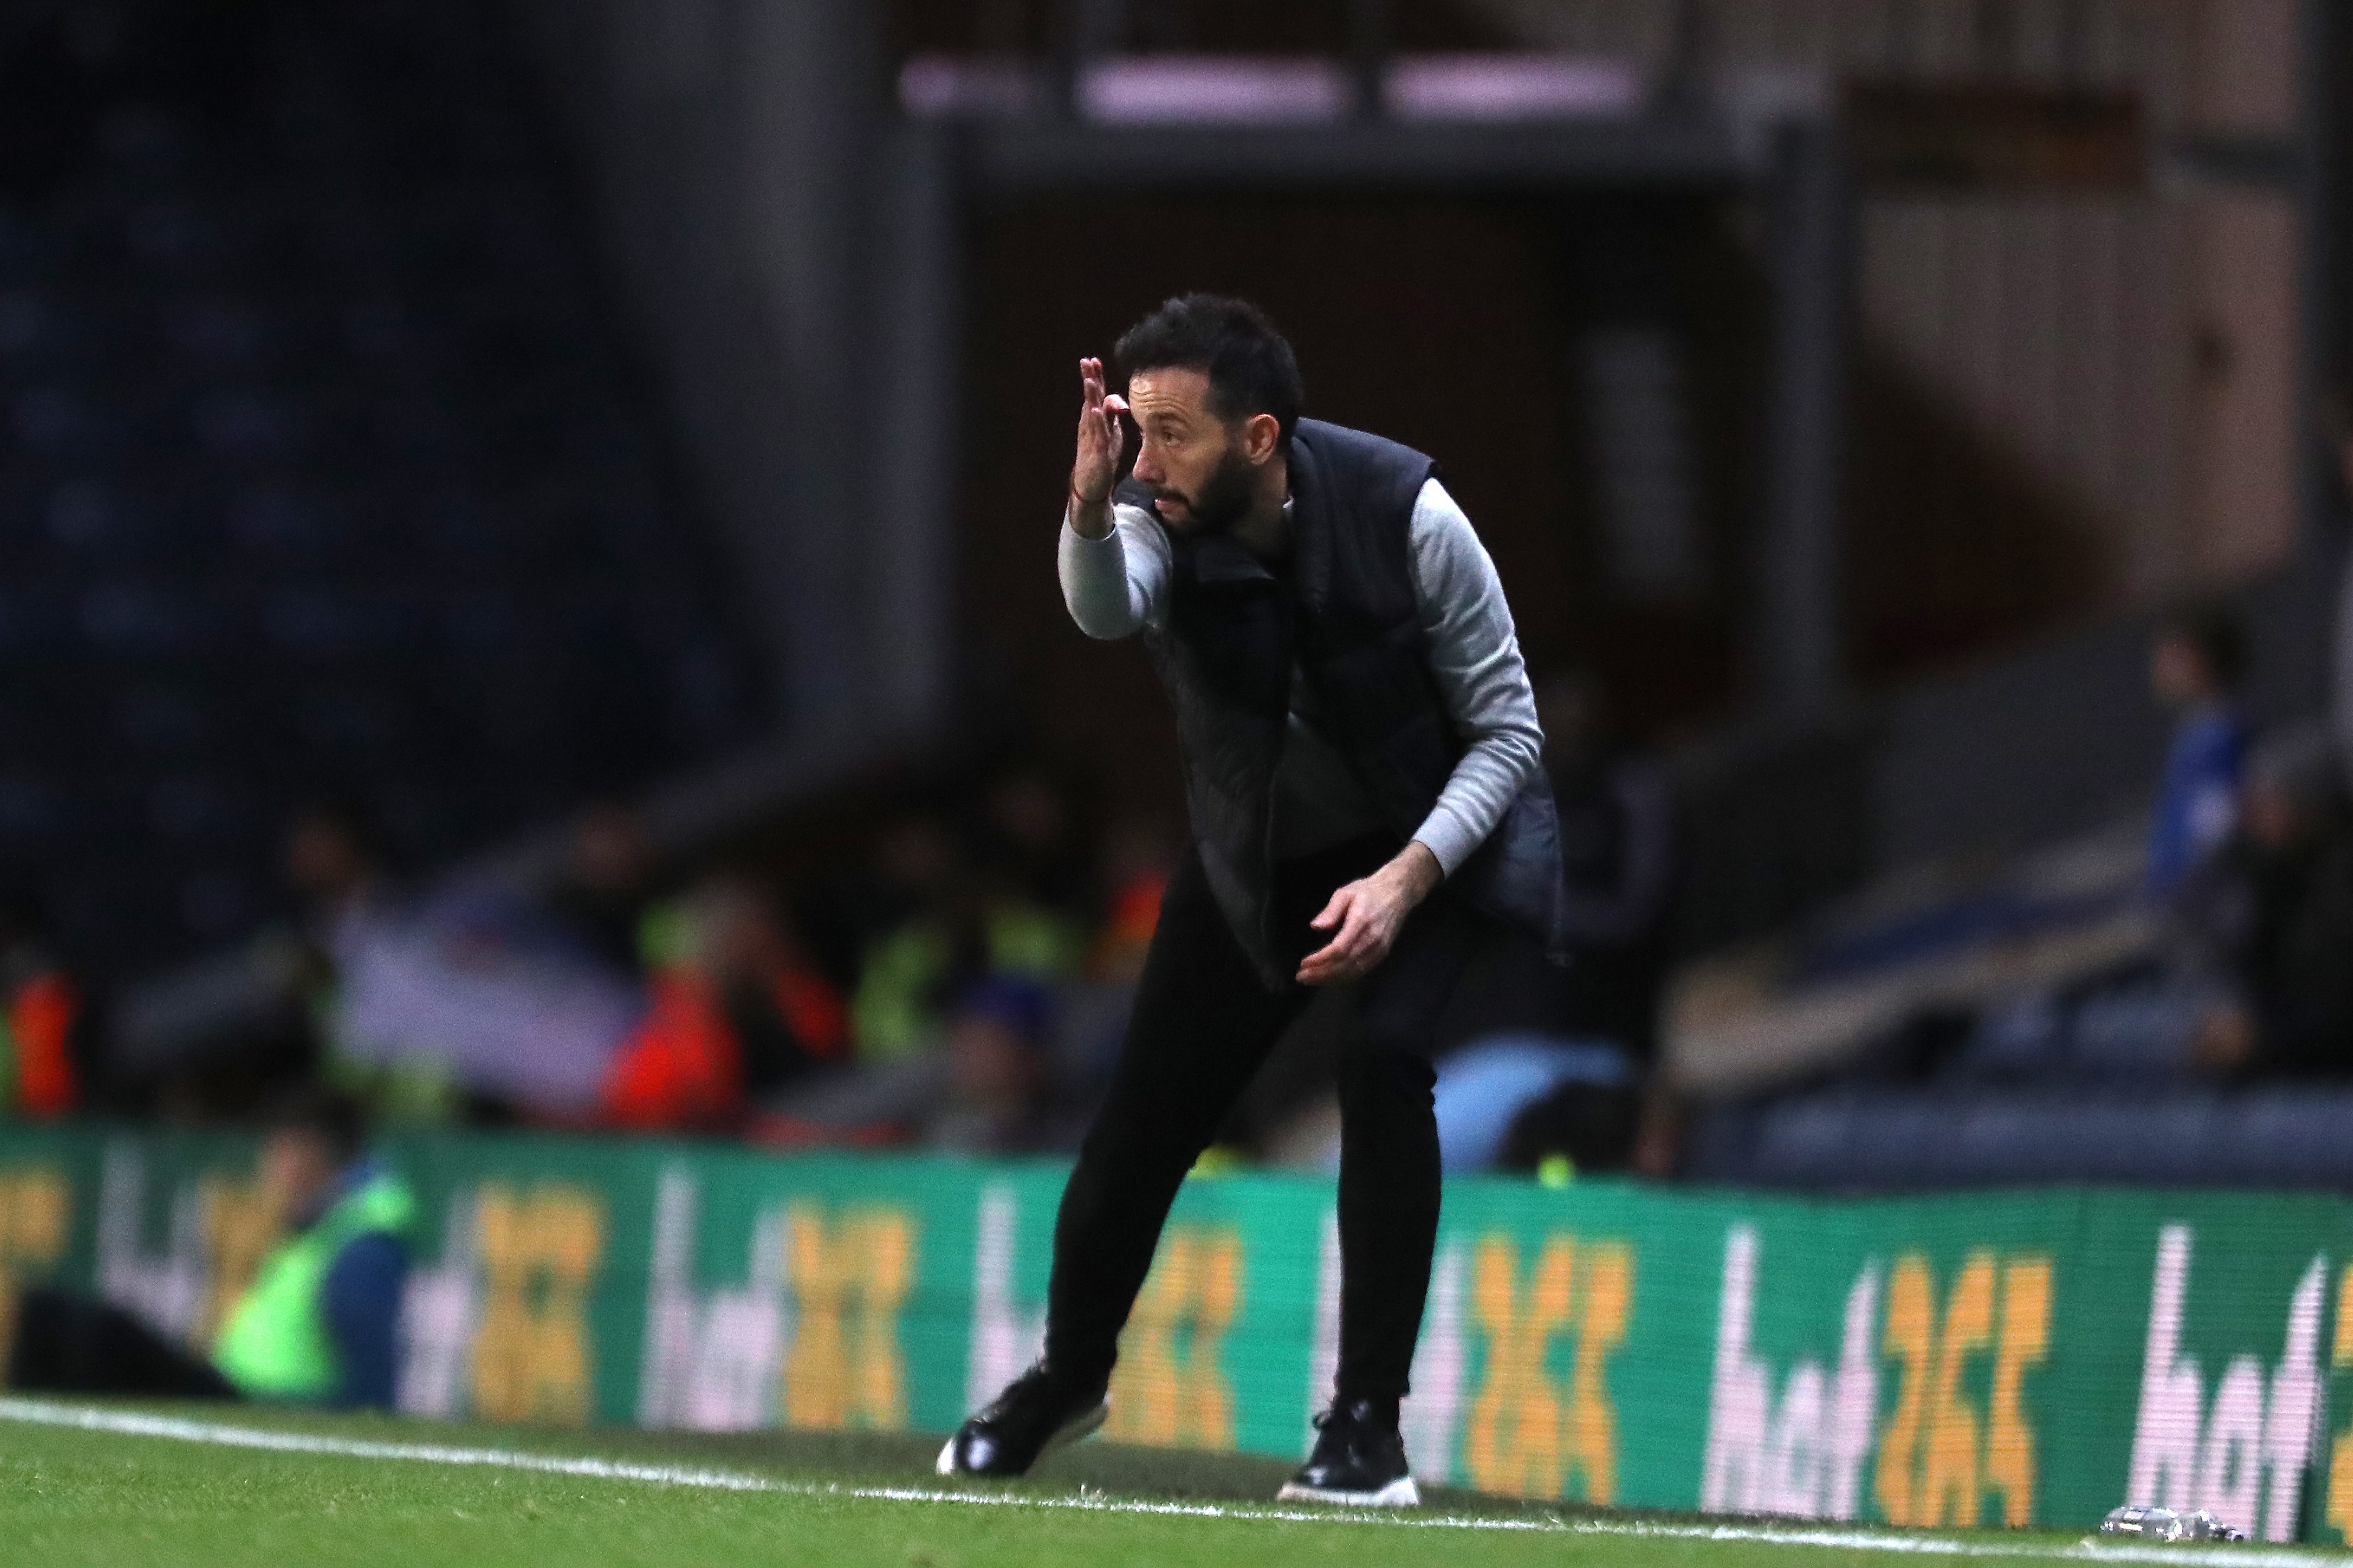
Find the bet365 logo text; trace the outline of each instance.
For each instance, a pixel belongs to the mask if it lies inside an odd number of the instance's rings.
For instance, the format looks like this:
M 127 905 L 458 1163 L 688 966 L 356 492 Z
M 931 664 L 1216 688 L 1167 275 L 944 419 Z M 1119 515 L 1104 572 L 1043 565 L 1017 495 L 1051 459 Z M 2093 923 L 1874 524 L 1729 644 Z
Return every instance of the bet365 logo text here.
M 2295 1539 L 2302 1483 L 2320 1412 L 2322 1376 L 2317 1355 L 2327 1275 L 2327 1260 L 2316 1254 L 2286 1300 L 2278 1362 L 2269 1366 L 2252 1350 L 2232 1355 L 2209 1384 L 2207 1368 L 2181 1349 L 2185 1299 L 2189 1296 L 2193 1237 L 2190 1226 L 2175 1225 L 2159 1232 L 2128 1487 L 2129 1500 L 2212 1511 L 2224 1524 L 2251 1536 L 2281 1542 Z
M 1706 1510 L 1852 1519 L 1870 1501 L 1891 1522 L 1919 1525 L 2025 1524 L 2032 1518 L 2037 1452 L 2022 1391 L 2026 1375 L 2046 1354 L 2051 1311 L 2052 1266 L 2042 1254 L 1976 1249 L 1942 1282 L 1924 1253 L 1905 1253 L 1885 1271 L 1876 1259 L 1865 1262 L 1846 1291 L 1835 1362 L 1799 1357 L 1776 1388 L 1774 1370 L 1754 1349 L 1753 1331 L 1761 1263 L 1757 1232 L 1745 1224 L 1727 1232 L 1701 1503 Z M 1883 1366 L 1894 1363 L 1893 1401 L 1883 1410 Z M 1971 1391 L 1979 1375 L 1987 1391 L 1981 1406 Z M 1865 1463 L 1873 1464 L 1871 1492 L 1862 1488 Z
M 888 1208 L 859 1209 L 830 1217 L 815 1205 L 794 1205 L 786 1210 L 787 1283 L 797 1299 L 796 1323 L 784 1358 L 782 1406 L 785 1426 L 803 1430 L 839 1431 L 855 1427 L 895 1431 L 905 1426 L 905 1372 L 898 1337 L 898 1315 L 913 1277 L 914 1229 L 907 1215 Z
M 1534 1497 L 1577 1496 L 1598 1503 L 1613 1500 L 1617 1493 L 1618 1424 L 1606 1377 L 1609 1359 L 1626 1338 L 1633 1279 L 1633 1254 L 1621 1242 L 1588 1241 L 1556 1231 L 1525 1267 L 1510 1237 L 1486 1237 L 1475 1248 L 1471 1295 L 1474 1325 L 1486 1341 L 1485 1369 L 1470 1411 L 1462 1460 L 1472 1483 L 1484 1490 Z
M 1118 1441 L 1225 1451 L 1235 1447 L 1233 1391 L 1222 1364 L 1222 1342 L 1240 1309 L 1245 1271 L 1241 1237 L 1230 1228 L 1182 1223 L 1169 1226 L 1122 1336 L 1120 1356 L 1111 1386 L 1106 1436 Z
M 593 1341 L 586 1321 L 586 1297 L 605 1247 L 604 1208 L 598 1196 L 582 1188 L 544 1182 L 523 1193 L 497 1183 L 483 1186 L 475 1205 L 475 1232 L 485 1284 L 470 1357 L 471 1408 L 491 1420 L 586 1422 L 592 1405 Z
M 915 1281 L 919 1235 L 915 1215 L 885 1205 L 835 1205 L 789 1199 L 763 1207 L 723 1252 L 741 1248 L 741 1276 L 706 1283 L 696 1279 L 701 1187 L 691 1169 L 672 1167 L 658 1186 L 637 1415 L 645 1426 L 737 1430 L 780 1425 L 807 1431 L 899 1430 L 906 1425 L 909 1378 L 899 1334 L 899 1314 Z

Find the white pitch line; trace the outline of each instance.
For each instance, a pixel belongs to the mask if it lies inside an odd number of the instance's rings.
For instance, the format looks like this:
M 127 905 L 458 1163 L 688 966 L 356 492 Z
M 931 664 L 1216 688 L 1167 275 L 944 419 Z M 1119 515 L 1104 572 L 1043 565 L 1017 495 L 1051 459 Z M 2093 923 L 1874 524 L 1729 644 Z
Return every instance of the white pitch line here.
M 704 1489 L 934 1504 L 993 1506 L 1221 1520 L 1720 1542 L 1935 1556 L 2167 1563 L 2199 1568 L 2312 1568 L 2349 1561 L 2341 1554 L 2229 1547 L 2104 1545 L 1977 1540 L 1848 1529 L 1433 1514 L 1391 1510 L 1317 1510 L 1112 1498 L 1101 1495 L 1028 1496 L 1005 1492 L 797 1482 L 744 1472 L 535 1453 L 521 1450 L 362 1439 L 268 1429 L 27 1399 L 0 1397 L 0 1421 L 263 1451 L 502 1469 Z

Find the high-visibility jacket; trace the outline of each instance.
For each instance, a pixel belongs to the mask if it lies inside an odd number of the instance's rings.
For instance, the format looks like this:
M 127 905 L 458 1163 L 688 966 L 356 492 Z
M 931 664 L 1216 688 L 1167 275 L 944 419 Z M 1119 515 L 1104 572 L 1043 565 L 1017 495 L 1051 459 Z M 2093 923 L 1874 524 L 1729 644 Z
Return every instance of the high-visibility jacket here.
M 416 1205 L 412 1191 L 396 1175 L 376 1174 L 338 1201 L 313 1225 L 280 1243 L 266 1258 L 254 1280 L 231 1309 L 215 1342 L 215 1366 L 241 1392 L 255 1398 L 308 1401 L 330 1399 L 342 1383 L 343 1367 L 326 1321 L 322 1297 L 328 1275 L 342 1248 L 364 1235 L 381 1233 L 403 1237 L 413 1222 Z

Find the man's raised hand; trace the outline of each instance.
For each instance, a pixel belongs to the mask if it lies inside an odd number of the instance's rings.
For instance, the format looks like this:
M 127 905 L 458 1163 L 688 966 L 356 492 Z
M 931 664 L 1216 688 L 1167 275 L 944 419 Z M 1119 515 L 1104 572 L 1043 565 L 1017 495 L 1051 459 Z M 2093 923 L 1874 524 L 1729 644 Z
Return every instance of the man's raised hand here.
M 1109 501 L 1124 455 L 1125 431 L 1121 416 L 1127 411 L 1124 398 L 1106 392 L 1102 362 L 1087 357 L 1080 362 L 1082 404 L 1078 421 L 1075 459 L 1071 476 L 1072 527 L 1084 537 L 1102 538 L 1109 532 L 1112 523 Z

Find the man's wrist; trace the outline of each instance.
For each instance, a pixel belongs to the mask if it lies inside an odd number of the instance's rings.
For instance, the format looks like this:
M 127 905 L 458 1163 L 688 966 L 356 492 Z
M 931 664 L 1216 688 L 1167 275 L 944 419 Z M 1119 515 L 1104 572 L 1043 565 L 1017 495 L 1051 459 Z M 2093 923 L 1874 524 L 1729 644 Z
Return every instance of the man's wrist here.
M 1385 869 L 1393 875 L 1413 902 L 1417 904 L 1428 897 L 1444 879 L 1444 870 L 1435 853 L 1426 845 L 1418 839 L 1409 841 L 1404 849 L 1390 861 Z
M 1112 531 L 1112 515 L 1109 497 L 1091 502 L 1073 487 L 1071 490 L 1068 515 L 1071 528 L 1082 538 L 1098 541 L 1108 536 Z

